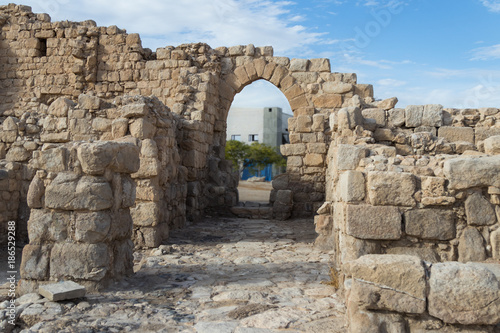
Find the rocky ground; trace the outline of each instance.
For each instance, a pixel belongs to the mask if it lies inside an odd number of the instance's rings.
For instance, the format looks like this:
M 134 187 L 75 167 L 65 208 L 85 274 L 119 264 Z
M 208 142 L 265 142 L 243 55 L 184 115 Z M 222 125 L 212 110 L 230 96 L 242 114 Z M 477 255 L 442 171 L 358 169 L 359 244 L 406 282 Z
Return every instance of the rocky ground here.
M 255 333 L 274 332 L 344 332 L 344 304 L 333 287 L 329 285 L 329 255 L 314 248 L 312 244 L 315 236 L 311 220 L 277 221 L 218 218 L 207 218 L 202 222 L 172 233 L 169 243 L 152 250 L 135 252 L 135 274 L 101 293 L 88 295 L 83 299 L 61 302 L 50 302 L 33 293 L 18 299 L 19 326 L 14 331 L 26 333 L 31 332 L 151 332 Z M 6 312 L 6 302 L 0 304 L 0 319 L 4 320 Z

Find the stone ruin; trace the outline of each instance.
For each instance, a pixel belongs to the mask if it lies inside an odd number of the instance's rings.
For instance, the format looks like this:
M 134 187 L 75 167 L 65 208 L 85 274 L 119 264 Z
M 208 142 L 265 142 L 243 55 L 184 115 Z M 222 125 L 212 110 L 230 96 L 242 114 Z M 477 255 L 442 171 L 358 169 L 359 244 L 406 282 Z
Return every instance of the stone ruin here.
M 332 259 L 345 295 L 350 332 L 425 332 L 490 332 L 499 321 L 500 190 L 500 110 L 495 108 L 471 109 L 446 109 L 439 105 L 421 105 L 396 108 L 397 98 L 375 101 L 371 84 L 357 84 L 356 74 L 331 72 L 329 59 L 291 59 L 273 56 L 272 47 L 239 46 L 214 48 L 202 43 L 159 48 L 154 52 L 141 46 L 139 34 L 128 34 L 117 26 L 97 27 L 95 22 L 52 22 L 47 14 L 34 14 L 29 7 L 11 4 L 0 7 L 0 240 L 5 245 L 8 220 L 16 220 L 18 234 L 30 243 L 24 247 L 18 292 L 25 293 L 53 280 L 70 279 L 97 290 L 131 272 L 133 247 L 156 247 L 168 238 L 170 230 L 201 219 L 207 211 L 225 211 L 238 204 L 237 177 L 224 157 L 226 118 L 235 94 L 259 78 L 271 82 L 286 95 L 295 116 L 289 120 L 290 144 L 280 147 L 287 160 L 287 172 L 274 180 L 271 198 L 273 218 L 313 217 L 318 237 L 315 244 L 333 253 Z

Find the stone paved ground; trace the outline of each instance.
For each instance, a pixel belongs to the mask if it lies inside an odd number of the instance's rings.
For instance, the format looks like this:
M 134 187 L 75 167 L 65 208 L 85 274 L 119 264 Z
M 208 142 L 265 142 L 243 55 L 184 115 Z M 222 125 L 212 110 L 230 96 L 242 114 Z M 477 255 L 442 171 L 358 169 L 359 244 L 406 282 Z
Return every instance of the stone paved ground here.
M 314 248 L 311 244 L 315 236 L 311 220 L 280 221 L 210 218 L 202 222 L 173 233 L 169 243 L 154 250 L 135 253 L 136 274 L 103 293 L 90 295 L 79 301 L 54 303 L 29 298 L 34 295 L 24 297 L 20 319 L 32 327 L 21 332 L 148 332 L 253 333 L 276 332 L 343 332 L 344 306 L 332 287 L 321 282 L 329 280 L 329 255 Z

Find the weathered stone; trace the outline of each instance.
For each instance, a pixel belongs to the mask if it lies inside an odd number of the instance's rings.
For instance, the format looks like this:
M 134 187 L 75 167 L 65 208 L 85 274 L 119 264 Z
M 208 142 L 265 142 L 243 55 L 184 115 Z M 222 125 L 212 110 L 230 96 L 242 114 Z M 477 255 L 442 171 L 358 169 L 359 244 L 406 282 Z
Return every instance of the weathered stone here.
M 479 261 L 484 261 L 486 258 L 486 252 L 484 244 L 484 239 L 477 229 L 472 227 L 467 227 L 463 232 L 461 237 L 460 237 L 458 249 L 458 258 L 460 262 Z
M 425 105 L 424 108 L 422 116 L 422 125 L 425 126 L 439 127 L 442 126 L 442 120 L 443 106 L 441 105 L 435 104 L 431 104 L 429 105 Z
M 368 172 L 368 194 L 370 201 L 373 205 L 383 205 L 406 206 L 415 206 L 415 201 L 413 197 L 416 190 L 416 183 L 415 178 L 411 173 L 388 172 Z
M 356 169 L 361 159 L 366 157 L 367 152 L 366 148 L 361 146 L 347 145 L 339 145 L 337 148 L 337 152 L 334 157 L 336 166 L 339 171 L 344 170 L 351 170 Z
M 423 106 L 410 105 L 405 108 L 405 115 L 406 127 L 418 127 L 422 125 L 422 121 L 424 109 L 424 106 Z
M 490 155 L 495 155 L 500 154 L 500 135 L 496 136 L 492 136 L 484 140 L 484 148 L 486 153 Z
M 352 292 L 357 293 L 361 308 L 372 310 L 383 310 L 407 313 L 423 313 L 426 309 L 426 275 L 423 263 L 419 258 L 411 256 L 399 255 L 367 255 L 347 264 L 347 270 L 353 279 Z
M 388 247 L 385 252 L 392 255 L 404 255 L 417 257 L 424 261 L 432 263 L 440 262 L 441 258 L 438 255 L 434 249 L 430 248 L 408 247 Z
M 363 172 L 359 171 L 353 171 L 349 170 L 344 172 L 340 175 L 339 182 L 340 191 L 341 195 L 343 201 L 347 202 L 351 202 L 360 201 L 364 199 L 365 195 L 365 178 Z
M 111 223 L 111 218 L 108 212 L 92 212 L 90 213 L 79 213 L 76 215 L 75 228 L 75 240 L 80 242 L 91 243 L 96 243 L 103 242 L 107 237 L 110 229 Z
M 150 139 L 154 137 L 156 130 L 156 126 L 147 119 L 143 118 L 139 118 L 135 120 L 129 125 L 129 127 L 131 135 L 139 139 Z
M 388 110 L 387 115 L 388 125 L 392 127 L 400 127 L 404 125 L 405 125 L 405 109 L 397 108 L 392 109 Z
M 91 175 L 99 175 L 104 173 L 107 167 L 116 172 L 130 173 L 135 172 L 139 169 L 140 164 L 139 155 L 139 148 L 133 144 L 110 142 L 103 141 L 103 142 L 81 144 L 78 148 L 78 156 L 84 172 Z
M 345 94 L 353 90 L 354 86 L 353 85 L 349 83 L 339 82 L 326 82 L 324 83 L 323 84 L 323 91 L 326 93 L 341 94 Z
M 136 206 L 130 209 L 130 213 L 132 217 L 133 222 L 135 226 L 155 226 L 159 224 L 160 218 L 160 208 L 159 203 L 153 202 L 141 202 L 136 204 Z
M 405 232 L 409 235 L 424 239 L 447 240 L 455 238 L 455 219 L 452 211 L 448 211 L 436 209 L 418 209 L 405 212 Z
M 68 232 L 70 225 L 70 215 L 66 212 L 52 212 L 41 209 L 32 209 L 30 215 L 28 222 L 28 231 L 30 240 L 30 244 L 41 244 L 53 242 L 60 242 L 66 240 L 68 236 Z
M 23 147 L 13 147 L 7 152 L 6 156 L 6 160 L 14 162 L 22 162 L 26 161 L 32 156 L 32 152 L 27 150 Z
M 496 156 L 476 158 L 472 157 L 463 157 L 451 159 L 445 161 L 443 169 L 445 177 L 449 180 L 449 189 L 464 189 L 473 187 L 488 186 L 493 186 L 500 187 L 500 156 Z
M 333 220 L 331 216 L 322 215 L 318 215 L 314 217 L 315 231 L 317 234 L 322 235 L 328 235 L 331 233 L 333 225 Z
M 140 159 L 140 166 L 139 170 L 135 173 L 131 174 L 133 178 L 150 178 L 158 175 L 160 171 L 160 164 L 158 159 L 156 158 L 144 157 Z
M 86 293 L 85 287 L 76 283 L 72 281 L 64 281 L 57 283 L 40 286 L 39 290 L 39 294 L 44 297 L 54 302 L 59 301 L 78 298 L 84 297 Z
M 28 244 L 24 246 L 23 251 L 21 265 L 21 276 L 23 279 L 44 280 L 48 278 L 49 269 L 50 247 L 48 246 L 36 245 Z
M 45 191 L 44 181 L 37 176 L 35 176 L 30 184 L 27 195 L 27 203 L 30 208 L 43 208 L 43 198 Z
M 111 128 L 113 138 L 120 138 L 126 136 L 128 131 L 128 119 L 124 118 L 119 118 L 112 121 Z
M 47 113 L 56 117 L 67 117 L 68 113 L 68 111 L 74 107 L 75 106 L 74 102 L 66 98 L 62 97 L 60 97 L 50 104 Z
M 434 264 L 431 268 L 429 284 L 428 308 L 431 315 L 442 320 L 446 323 L 469 325 L 494 325 L 500 322 L 500 313 L 499 282 L 493 273 L 487 269 L 472 265 L 467 265 L 454 262 L 441 263 Z
M 33 151 L 33 158 L 30 162 L 34 168 L 39 169 L 45 170 L 48 172 L 58 172 L 65 171 L 66 167 L 66 158 L 67 150 L 59 147 L 60 148 L 55 148 L 38 151 Z
M 310 64 L 310 61 L 307 59 L 291 59 L 290 62 L 290 71 L 295 72 L 304 72 L 308 71 L 308 68 Z
M 278 190 L 276 197 L 276 201 L 283 204 L 287 205 L 291 205 L 293 201 L 293 192 L 290 190 Z
M 97 211 L 111 208 L 113 204 L 113 194 L 110 185 L 103 178 L 86 176 L 80 178 L 76 175 L 68 173 L 61 173 L 46 187 L 45 198 L 45 204 L 47 208 L 67 210 L 82 210 Z
M 108 274 L 110 262 L 110 253 L 106 244 L 101 243 L 97 244 L 71 243 L 56 243 L 51 251 L 50 264 L 50 278 L 55 280 L 66 279 L 80 279 L 94 281 L 101 281 Z
M 346 212 L 346 230 L 347 234 L 360 239 L 387 240 L 399 240 L 402 234 L 401 215 L 397 207 L 389 206 L 354 205 L 353 205 L 348 205 Z
M 392 97 L 378 102 L 376 103 L 378 108 L 385 110 L 389 110 L 394 108 L 396 105 L 398 101 L 398 98 L 396 97 Z
M 121 117 L 126 118 L 128 118 L 143 117 L 147 115 L 150 109 L 149 108 L 145 103 L 139 103 L 137 104 L 131 104 L 125 105 L 120 108 L 120 113 Z
M 93 110 L 98 110 L 100 107 L 101 101 L 99 97 L 84 94 L 80 94 L 78 98 L 78 106 L 80 109 Z
M 297 117 L 296 131 L 300 133 L 303 133 L 312 132 L 312 116 L 302 115 Z
M 479 226 L 492 225 L 496 223 L 496 216 L 493 207 L 488 200 L 479 193 L 475 192 L 469 196 L 465 202 L 465 208 L 467 219 L 467 224 L 472 225 Z
M 365 119 L 365 121 L 368 119 L 372 119 L 374 120 L 377 127 L 384 127 L 386 124 L 386 112 L 384 109 L 378 108 L 369 108 L 371 109 L 366 109 L 362 110 L 362 114 Z
M 469 127 L 461 127 L 441 126 L 438 131 L 438 136 L 443 138 L 450 142 L 457 142 L 462 141 L 467 142 L 474 143 L 474 129 Z
M 336 94 L 321 94 L 314 99 L 314 105 L 319 108 L 337 108 L 342 106 L 343 100 L 342 95 Z

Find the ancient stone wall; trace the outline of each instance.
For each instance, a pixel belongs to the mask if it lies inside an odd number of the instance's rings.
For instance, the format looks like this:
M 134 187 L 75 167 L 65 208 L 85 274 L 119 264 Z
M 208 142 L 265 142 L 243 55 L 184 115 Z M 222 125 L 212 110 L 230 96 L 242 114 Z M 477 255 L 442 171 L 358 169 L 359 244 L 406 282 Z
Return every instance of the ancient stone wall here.
M 131 240 L 133 224 L 129 209 L 135 202 L 135 185 L 130 175 L 140 169 L 139 147 L 131 143 L 101 141 L 96 143 L 73 143 L 46 150 L 50 154 L 65 156 L 58 171 L 39 169 L 29 187 L 27 203 L 31 209 L 30 218 L 28 222 L 29 244 L 24 247 L 21 266 L 21 278 L 18 293 L 37 291 L 40 283 L 70 279 L 84 284 L 91 290 L 102 288 L 111 281 L 132 273 L 133 259 L 133 244 Z M 41 153 L 36 159 L 43 159 L 48 156 Z

